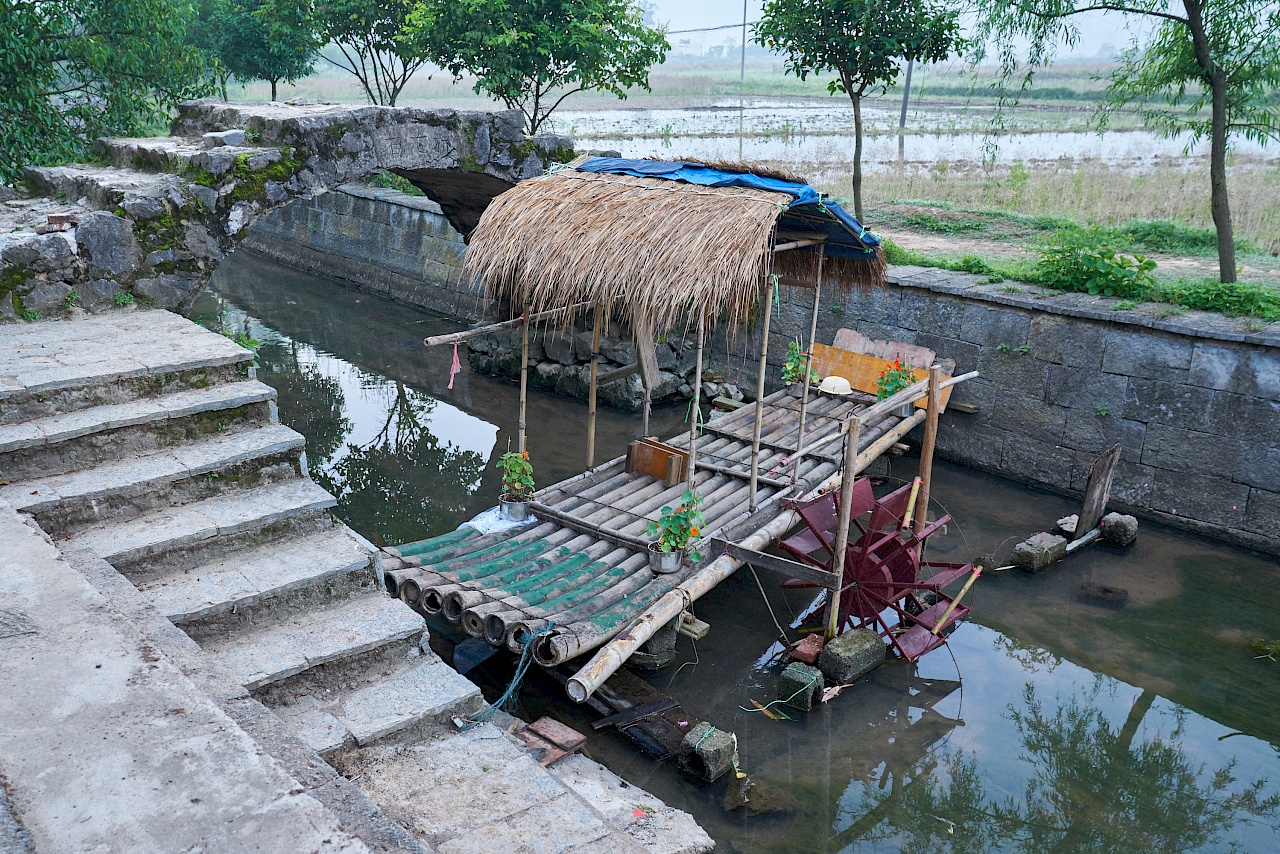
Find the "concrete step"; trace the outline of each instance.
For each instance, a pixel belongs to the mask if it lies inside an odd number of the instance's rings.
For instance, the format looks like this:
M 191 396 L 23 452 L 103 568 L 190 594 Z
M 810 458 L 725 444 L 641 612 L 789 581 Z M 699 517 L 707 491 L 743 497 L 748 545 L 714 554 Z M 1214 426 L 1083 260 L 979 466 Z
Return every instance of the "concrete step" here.
M 61 540 L 62 549 L 89 548 L 125 574 L 158 575 L 202 552 L 225 553 L 242 547 L 261 537 L 276 537 L 292 521 L 317 521 L 331 525 L 324 511 L 336 504 L 335 499 L 309 479 L 293 479 L 283 483 L 235 492 L 181 506 L 152 512 L 128 521 L 101 523 Z
M 0 425 L 0 470 L 12 481 L 65 473 L 173 445 L 201 436 L 249 428 L 276 421 L 275 389 L 255 380 L 246 380 L 72 411 L 24 422 Z
M 41 167 L 28 167 L 23 170 L 27 184 L 37 193 L 74 202 L 93 209 L 113 211 L 127 199 L 140 197 L 176 199 L 176 203 L 181 203 L 183 190 L 188 182 L 178 175 L 87 164 L 71 164 L 63 166 Z
M 242 145 L 207 147 L 201 138 L 162 137 L 158 138 L 116 138 L 99 140 L 95 146 L 96 151 L 101 159 L 118 169 L 145 172 L 164 172 L 191 175 L 206 173 L 219 177 L 234 168 L 236 158 L 253 157 L 269 152 L 271 157 L 279 154 L 277 149 Z
M 300 538 L 269 542 L 144 583 L 139 586 L 162 614 L 197 638 L 231 630 L 235 624 L 281 616 L 287 608 L 304 607 L 316 592 L 327 601 L 376 588 L 373 555 L 341 525 Z
M 413 659 L 411 664 L 397 672 L 349 692 L 341 692 L 335 697 L 330 693 L 319 696 L 307 693 L 290 697 L 288 704 L 272 703 L 272 709 L 313 749 L 324 755 L 354 743 L 362 747 L 424 723 L 435 724 L 445 723 L 454 715 L 472 715 L 485 705 L 478 687 L 430 652 L 425 652 Z
M 252 690 L 271 685 L 327 664 L 360 663 L 350 661 L 385 648 L 396 648 L 400 656 L 406 655 L 405 644 L 416 645 L 426 622 L 401 602 L 376 591 L 355 599 L 299 614 L 286 621 L 268 621 L 249 630 L 204 638 L 200 643 L 205 650 L 226 665 L 245 687 Z
M 0 325 L 0 426 L 103 405 L 116 404 L 244 379 L 251 371 L 252 354 L 224 336 L 205 331 L 188 320 L 168 311 L 115 312 L 67 321 Z
M 302 476 L 300 459 L 305 441 L 304 436 L 280 424 L 265 424 L 245 431 L 207 435 L 191 443 L 123 459 L 108 461 L 88 469 L 20 482 L 0 488 L 0 496 L 20 511 L 33 514 L 42 527 L 51 534 L 68 533 L 93 523 L 133 518 L 161 507 L 177 505 L 259 485 L 266 481 Z

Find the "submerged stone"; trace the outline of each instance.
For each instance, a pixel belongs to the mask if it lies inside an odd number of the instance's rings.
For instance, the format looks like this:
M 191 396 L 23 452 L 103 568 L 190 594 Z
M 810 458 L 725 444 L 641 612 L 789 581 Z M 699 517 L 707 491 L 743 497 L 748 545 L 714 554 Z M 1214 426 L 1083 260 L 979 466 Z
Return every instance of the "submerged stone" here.
M 1105 515 L 1101 521 L 1102 535 L 1103 541 L 1115 546 L 1126 546 L 1136 540 L 1138 529 L 1138 520 L 1133 516 L 1112 512 Z
M 886 659 L 886 646 L 876 632 L 869 629 L 858 628 L 849 631 L 831 640 L 827 641 L 819 657 L 819 666 L 828 684 L 833 685 L 847 684 L 876 668 Z
M 819 702 L 824 686 L 823 672 L 817 668 L 798 661 L 792 661 L 782 672 L 778 687 L 778 699 L 790 706 L 807 711 Z
M 727 812 L 743 809 L 749 817 L 769 813 L 782 813 L 787 814 L 795 812 L 799 805 L 798 800 L 788 792 L 765 783 L 755 781 L 749 778 L 730 780 L 722 800 L 722 807 Z
M 718 729 L 706 722 L 701 722 L 691 729 L 685 736 L 680 746 L 678 763 L 681 768 L 706 781 L 713 782 L 733 768 L 737 762 L 737 744 L 735 734 Z
M 1067 542 L 1063 537 L 1045 532 L 1040 532 L 1016 545 L 1012 554 L 1012 562 L 1023 569 L 1032 572 L 1041 572 L 1054 563 L 1065 558 Z

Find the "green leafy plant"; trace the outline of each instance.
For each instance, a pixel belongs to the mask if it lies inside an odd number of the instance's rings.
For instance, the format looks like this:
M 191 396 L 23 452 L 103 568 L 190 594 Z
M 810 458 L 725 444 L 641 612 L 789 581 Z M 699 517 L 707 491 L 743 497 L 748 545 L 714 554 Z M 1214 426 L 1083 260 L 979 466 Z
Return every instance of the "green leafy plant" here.
M 1011 349 L 1010 345 L 1006 343 L 1001 343 L 996 346 L 997 352 L 1003 355 L 1009 353 Z
M 532 465 L 527 451 L 520 452 L 508 451 L 499 458 L 498 466 L 502 473 L 502 497 L 511 502 L 523 502 L 531 500 L 535 485 Z
M 662 552 L 669 552 L 683 550 L 696 543 L 700 535 L 704 519 L 699 509 L 703 497 L 695 491 L 685 491 L 681 497 L 681 502 L 677 507 L 663 506 L 658 521 L 648 523 L 649 536 L 658 535 L 657 549 Z M 693 561 L 700 561 L 702 556 L 698 551 L 692 551 L 689 556 Z
M 1133 300 L 1121 300 L 1111 307 L 1111 311 L 1125 311 L 1134 309 L 1138 303 Z
M 1041 242 L 1037 272 L 1041 282 L 1052 287 L 1098 295 L 1137 298 L 1148 297 L 1157 282 L 1152 274 L 1156 267 L 1155 262 L 1140 255 L 1122 254 L 1127 247 L 1126 241 L 1112 230 L 1097 226 L 1058 231 Z
M 1104 417 L 1110 414 L 1110 410 L 1108 406 L 1104 405 L 1097 405 L 1095 408 L 1096 415 L 1099 417 Z
M 261 342 L 249 336 L 247 332 L 223 330 L 222 334 L 238 345 L 250 351 L 255 356 L 251 366 L 257 367 L 257 352 Z
M 115 293 L 114 298 L 115 305 L 123 307 L 134 304 L 135 300 L 134 296 L 130 293 L 121 291 Z
M 42 313 L 35 310 L 28 309 L 20 312 L 20 317 L 24 320 L 30 322 L 38 320 L 42 317 Z
M 887 364 L 875 381 L 877 400 L 883 400 L 911 386 L 917 381 L 914 374 L 914 369 L 909 363 L 905 364 L 899 358 Z
M 782 366 L 782 379 L 784 384 L 789 385 L 804 381 L 806 374 L 809 382 L 818 381 L 817 373 L 810 364 L 810 354 L 801 351 L 798 341 L 793 340 L 788 343 L 787 353 Z
M 1028 355 L 1030 351 L 1030 345 L 1021 345 L 1013 350 L 1020 355 Z

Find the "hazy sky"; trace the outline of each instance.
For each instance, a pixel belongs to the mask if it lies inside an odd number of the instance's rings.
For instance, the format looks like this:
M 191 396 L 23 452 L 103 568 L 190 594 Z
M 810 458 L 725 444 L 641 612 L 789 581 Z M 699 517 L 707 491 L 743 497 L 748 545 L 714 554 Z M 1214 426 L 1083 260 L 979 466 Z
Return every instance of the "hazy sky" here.
M 657 8 L 656 20 L 668 24 L 672 31 L 742 22 L 743 16 L 743 0 L 651 0 Z M 1083 38 L 1074 53 L 1084 56 L 1094 56 L 1103 43 L 1111 43 L 1118 51 L 1127 46 L 1131 37 L 1124 29 L 1123 15 L 1097 13 L 1082 17 L 1079 23 Z M 726 38 L 731 38 L 736 42 L 741 31 L 735 29 L 709 33 L 685 35 L 681 38 L 705 39 L 705 44 L 723 44 Z M 746 0 L 748 22 L 758 20 L 763 0 Z

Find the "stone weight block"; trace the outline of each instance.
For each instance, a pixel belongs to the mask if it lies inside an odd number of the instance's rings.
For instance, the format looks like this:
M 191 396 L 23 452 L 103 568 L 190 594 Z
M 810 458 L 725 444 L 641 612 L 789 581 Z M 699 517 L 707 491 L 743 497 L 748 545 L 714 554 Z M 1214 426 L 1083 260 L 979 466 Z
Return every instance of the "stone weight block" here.
M 1018 544 L 1013 548 L 1012 560 L 1014 564 L 1029 572 L 1041 572 L 1056 562 L 1065 558 L 1067 542 L 1063 537 L 1045 532 L 1040 532 Z
M 846 632 L 826 642 L 819 656 L 818 664 L 826 683 L 833 686 L 850 683 L 879 666 L 886 658 L 886 646 L 876 632 L 869 629 L 857 628 Z
M 735 767 L 738 761 L 736 736 L 732 733 L 721 730 L 704 721 L 693 727 L 685 736 L 680 746 L 677 762 L 681 768 L 706 781 L 713 782 Z
M 1126 546 L 1132 543 L 1136 539 L 1138 531 L 1138 521 L 1134 516 L 1112 512 L 1104 515 L 1101 521 L 1102 539 L 1109 544 L 1117 546 Z
M 783 670 L 779 680 L 777 698 L 785 704 L 806 711 L 819 703 L 824 689 L 824 679 L 822 671 L 818 668 L 798 661 L 793 661 Z

